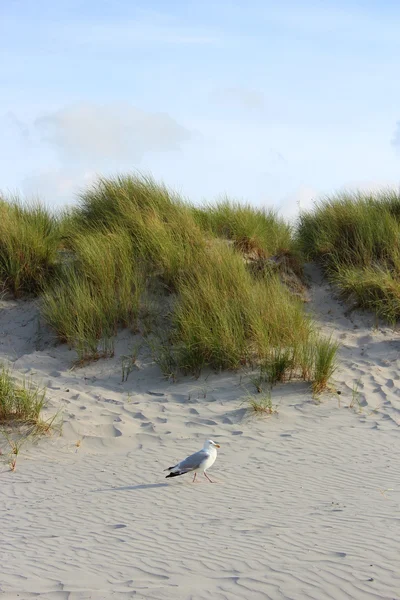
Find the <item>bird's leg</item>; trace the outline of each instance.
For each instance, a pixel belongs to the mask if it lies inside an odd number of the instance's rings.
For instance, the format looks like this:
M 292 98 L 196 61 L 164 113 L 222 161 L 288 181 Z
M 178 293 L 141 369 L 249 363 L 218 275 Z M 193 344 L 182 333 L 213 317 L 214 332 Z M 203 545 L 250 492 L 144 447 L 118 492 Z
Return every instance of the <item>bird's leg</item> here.
M 204 475 L 208 480 L 210 483 L 214 483 L 208 476 L 204 470 Z
M 195 482 L 197 474 L 197 472 L 195 472 L 194 477 L 192 482 Z

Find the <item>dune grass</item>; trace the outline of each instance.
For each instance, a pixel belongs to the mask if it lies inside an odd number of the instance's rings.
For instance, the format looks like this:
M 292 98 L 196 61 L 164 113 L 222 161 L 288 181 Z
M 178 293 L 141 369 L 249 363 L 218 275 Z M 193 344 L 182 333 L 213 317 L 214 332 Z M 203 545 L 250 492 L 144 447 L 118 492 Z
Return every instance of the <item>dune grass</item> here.
M 318 367 L 318 347 L 326 339 L 318 334 L 310 317 L 305 314 L 303 304 L 288 291 L 275 274 L 267 279 L 255 280 L 247 270 L 241 255 L 232 248 L 223 244 L 217 244 L 210 248 L 199 267 L 178 283 L 178 297 L 173 317 L 173 333 L 170 340 L 177 351 L 176 360 L 181 371 L 198 374 L 205 365 L 217 369 L 238 369 L 246 365 L 250 366 L 259 365 L 263 378 L 271 385 L 298 377 L 314 382 L 320 381 L 319 390 L 324 387 Z
M 400 208 L 400 197 L 394 193 L 387 192 L 373 195 L 369 195 L 358 193 L 337 195 L 320 201 L 311 212 L 303 213 L 300 218 L 299 229 L 299 239 L 303 250 L 307 257 L 319 260 L 332 268 L 345 264 L 351 266 L 365 267 L 370 265 L 375 261 L 391 263 L 398 260 L 400 248 L 399 230 Z M 399 206 L 396 213 L 397 202 Z
M 371 309 L 392 323 L 400 318 L 400 195 L 392 190 L 375 194 L 342 194 L 320 201 L 312 211 L 301 215 L 298 230 L 298 239 L 306 258 L 319 261 L 330 279 L 336 284 L 345 297 L 353 298 L 360 307 Z
M 291 296 L 276 277 L 259 281 L 253 279 L 246 267 L 241 255 L 232 248 L 221 242 L 210 247 L 199 259 L 198 266 L 178 282 L 178 298 L 173 318 L 175 329 L 174 341 L 180 348 L 180 360 L 184 369 L 194 373 L 206 364 L 216 369 L 236 369 L 255 360 L 266 360 L 271 348 L 292 346 L 296 343 L 294 331 L 300 340 L 308 337 L 312 329 L 310 320 L 305 316 L 302 305 Z
M 80 362 L 113 355 L 113 339 L 119 327 L 128 327 L 136 332 L 140 298 L 145 282 L 142 264 L 135 256 L 131 239 L 126 231 L 119 229 L 106 231 L 102 230 L 76 234 L 69 242 L 75 259 L 65 265 L 45 290 L 41 298 L 42 313 L 47 322 L 54 328 L 61 340 L 76 348 Z
M 158 278 L 169 292 L 174 291 L 177 279 L 185 274 L 195 264 L 198 253 L 205 247 L 206 241 L 201 231 L 194 221 L 190 210 L 186 203 L 162 185 L 155 183 L 151 178 L 126 176 L 100 180 L 80 197 L 78 207 L 66 215 L 61 227 L 65 246 L 72 254 L 72 258 L 45 290 L 42 300 L 42 312 L 48 323 L 57 331 L 59 338 L 75 347 L 80 361 L 113 355 L 113 339 L 119 327 L 136 327 L 140 306 L 140 300 L 147 279 Z
M 10 200 L 0 199 L 0 282 L 3 287 L 17 297 L 29 294 L 38 294 L 46 283 L 52 276 L 55 270 L 58 256 L 57 252 L 60 240 L 58 219 L 39 203 L 23 204 L 16 198 L 11 198 Z
M 101 180 L 80 195 L 76 208 L 55 217 L 38 205 L 23 207 L 16 202 L 0 204 L 0 209 L 11 224 L 0 251 L 1 280 L 16 294 L 41 292 L 40 304 L 43 316 L 61 339 L 76 349 L 80 362 L 113 355 L 114 338 L 119 328 L 140 329 L 147 337 L 155 358 L 165 375 L 175 378 L 178 372 L 197 374 L 206 366 L 216 369 L 238 369 L 245 365 L 259 365 L 271 385 L 299 376 L 311 381 L 316 374 L 316 355 L 312 348 L 320 338 L 310 317 L 306 315 L 302 304 L 282 282 L 281 272 L 275 263 L 294 270 L 297 259 L 296 244 L 290 227 L 272 211 L 266 211 L 226 200 L 197 208 L 150 177 L 120 176 Z M 160 308 L 157 320 L 158 331 L 151 331 L 143 304 L 150 290 L 159 290 L 158 307 L 169 305 L 168 314 Z M 259 258 L 264 268 L 250 268 Z M 6 257 L 13 257 L 13 265 L 8 265 Z
M 164 185 L 156 183 L 151 177 L 120 176 L 112 179 L 102 179 L 80 197 L 79 204 L 71 223 L 71 229 L 85 232 L 88 228 L 123 229 L 131 236 L 134 253 L 150 268 L 161 276 L 165 283 L 173 289 L 176 277 L 185 272 L 195 263 L 198 251 L 204 247 L 205 241 L 204 236 L 194 220 L 189 206 L 176 194 L 167 189 Z
M 302 373 L 299 348 L 315 343 L 316 334 L 311 319 L 305 314 L 302 303 L 290 294 L 273 269 L 261 278 L 252 275 L 243 258 L 243 252 L 254 251 L 264 257 L 281 252 L 290 252 L 293 246 L 290 228 L 272 213 L 227 202 L 211 207 L 195 208 L 163 186 L 149 178 L 128 176 L 102 180 L 82 195 L 77 209 L 68 216 L 68 222 L 63 231 L 69 247 L 74 254 L 73 267 L 66 268 L 59 280 L 46 291 L 43 298 L 43 312 L 48 321 L 58 332 L 60 337 L 76 347 L 80 358 L 94 357 L 107 354 L 98 347 L 100 342 L 110 340 L 119 326 L 130 326 L 140 312 L 140 297 L 145 285 L 140 273 L 146 272 L 147 283 L 156 279 L 162 282 L 173 299 L 170 312 L 160 332 L 149 340 L 154 357 L 165 375 L 174 379 L 179 371 L 198 375 L 205 366 L 215 369 L 236 369 L 249 364 L 262 364 L 266 370 L 278 369 L 279 373 L 270 377 L 274 382 L 288 379 Z M 311 362 L 307 372 L 311 378 L 315 371 L 315 356 L 310 352 Z
M 192 210 L 195 221 L 203 231 L 228 240 L 232 240 L 235 246 L 243 252 L 255 254 L 259 256 L 266 257 L 292 251 L 294 247 L 292 234 L 290 226 L 273 211 L 254 207 L 248 204 L 242 204 L 228 199 L 224 199 L 214 204 L 208 204 L 202 207 L 193 207 Z
M 345 297 L 351 298 L 355 299 L 358 307 L 376 312 L 377 315 L 393 325 L 400 319 L 400 271 L 396 268 L 378 264 L 362 268 L 342 266 L 331 274 L 332 281 L 337 285 Z

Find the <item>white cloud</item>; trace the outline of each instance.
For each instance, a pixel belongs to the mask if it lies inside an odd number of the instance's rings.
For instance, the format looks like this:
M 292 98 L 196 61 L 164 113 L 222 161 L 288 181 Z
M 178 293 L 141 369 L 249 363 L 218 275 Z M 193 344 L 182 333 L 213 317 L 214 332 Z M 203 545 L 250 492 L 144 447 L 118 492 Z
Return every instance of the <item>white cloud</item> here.
M 54 205 L 60 205 L 73 202 L 78 192 L 88 186 L 98 176 L 131 171 L 140 165 L 146 156 L 150 164 L 158 158 L 163 163 L 169 160 L 176 161 L 176 153 L 185 141 L 197 136 L 165 113 L 156 113 L 142 110 L 130 105 L 114 105 L 102 106 L 91 104 L 79 104 L 45 114 L 35 119 L 32 124 L 23 122 L 13 113 L 7 113 L 0 121 L 1 130 L 13 141 L 13 155 L 23 157 L 16 163 L 21 166 L 12 179 L 9 173 L 7 188 L 14 187 L 17 179 L 20 190 L 27 197 L 41 197 L 44 201 Z M 31 167 L 28 175 L 26 165 L 21 172 L 24 156 Z M 14 169 L 15 159 L 10 158 L 10 172 Z
M 147 112 L 129 105 L 115 105 L 103 106 L 87 104 L 80 104 L 75 106 L 67 107 L 36 119 L 35 126 L 42 140 L 53 146 L 64 160 L 84 162 L 89 166 L 98 165 L 107 160 L 120 160 L 132 163 L 139 162 L 147 152 L 179 150 L 181 144 L 191 138 L 191 132 L 177 122 L 168 114 Z

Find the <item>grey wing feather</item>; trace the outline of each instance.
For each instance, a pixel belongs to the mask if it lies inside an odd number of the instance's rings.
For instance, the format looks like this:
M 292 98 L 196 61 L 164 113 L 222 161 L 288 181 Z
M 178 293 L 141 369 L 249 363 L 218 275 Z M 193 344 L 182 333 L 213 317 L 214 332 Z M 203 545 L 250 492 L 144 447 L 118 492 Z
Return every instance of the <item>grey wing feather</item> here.
M 201 450 L 191 455 L 179 463 L 173 468 L 179 468 L 179 470 L 183 472 L 187 472 L 192 471 L 199 468 L 200 464 L 209 457 L 209 452 Z

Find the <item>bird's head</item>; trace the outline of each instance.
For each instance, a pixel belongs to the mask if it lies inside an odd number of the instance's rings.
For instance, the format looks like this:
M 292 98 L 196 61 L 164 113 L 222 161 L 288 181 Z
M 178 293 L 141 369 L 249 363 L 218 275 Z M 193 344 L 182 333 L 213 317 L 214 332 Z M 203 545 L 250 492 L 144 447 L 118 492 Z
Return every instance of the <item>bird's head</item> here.
M 207 440 L 204 445 L 204 448 L 207 449 L 208 449 L 212 447 L 216 448 L 220 448 L 220 445 L 215 442 L 212 440 Z

